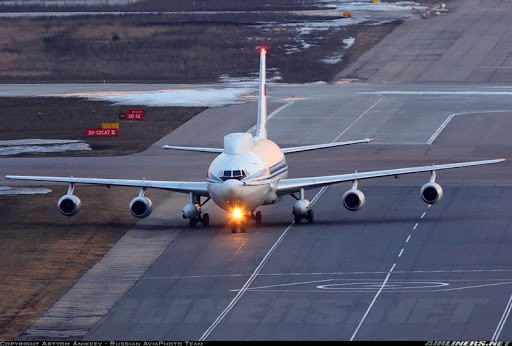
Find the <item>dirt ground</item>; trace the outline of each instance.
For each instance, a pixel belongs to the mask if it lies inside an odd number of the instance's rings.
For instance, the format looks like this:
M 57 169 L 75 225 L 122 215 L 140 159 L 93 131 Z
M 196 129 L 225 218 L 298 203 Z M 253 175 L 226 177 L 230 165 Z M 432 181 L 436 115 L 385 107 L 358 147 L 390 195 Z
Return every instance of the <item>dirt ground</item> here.
M 41 316 L 90 268 L 101 258 L 120 237 L 137 222 L 128 211 L 129 201 L 135 196 L 133 189 L 93 187 L 80 188 L 83 209 L 74 218 L 66 218 L 57 211 L 56 204 L 59 197 L 65 193 L 66 186 L 49 187 L 55 191 L 46 195 L 20 196 L 0 196 L 0 209 L 3 213 L 0 228 L 0 340 L 13 340 Z M 129 24 L 114 23 L 116 32 L 106 24 L 102 27 L 108 36 L 98 37 L 102 30 L 87 32 L 87 26 L 99 23 L 83 21 L 77 24 L 74 31 L 66 32 L 63 26 L 65 21 L 54 21 L 30 31 L 32 21 L 19 20 L 0 26 L 0 81 L 32 81 L 44 78 L 60 81 L 74 80 L 81 81 L 90 77 L 93 70 L 92 79 L 103 79 L 106 73 L 123 72 L 131 68 L 130 78 L 154 65 L 156 73 L 167 71 L 164 79 L 174 81 L 214 81 L 223 73 L 244 76 L 257 70 L 258 60 L 246 58 L 260 42 L 243 43 L 245 48 L 227 48 L 225 54 L 212 54 L 211 36 L 236 33 L 240 43 L 257 34 L 248 34 L 249 26 L 201 23 L 200 29 L 188 27 L 190 33 L 203 38 L 194 41 L 195 46 L 208 46 L 206 51 L 192 51 L 185 46 L 175 45 L 192 62 L 173 67 L 152 61 L 128 58 L 129 54 L 115 54 L 125 48 L 114 48 L 120 41 L 133 49 L 139 44 L 149 44 L 155 36 L 159 45 L 166 45 L 165 39 L 180 35 L 168 35 L 171 31 L 169 24 L 138 25 L 147 36 L 135 35 Z M 84 132 L 86 127 L 98 127 L 103 122 L 120 122 L 123 135 L 115 138 L 86 139 L 94 150 L 69 154 L 75 156 L 108 155 L 122 155 L 141 151 L 204 109 L 202 108 L 159 107 L 145 107 L 147 117 L 141 122 L 119 121 L 118 114 L 134 107 L 113 106 L 105 102 L 93 102 L 77 99 L 47 98 L 0 98 L 0 140 L 36 138 L 47 139 L 85 139 Z M 297 82 L 332 79 L 336 74 L 392 31 L 399 23 L 389 25 L 341 28 L 322 34 L 322 38 L 302 37 L 317 46 L 295 55 L 288 55 L 278 50 L 269 51 L 269 57 L 280 70 L 286 82 Z M 318 64 L 319 59 L 343 53 L 343 61 L 335 65 Z M 79 50 L 68 49 L 69 36 L 90 34 L 93 43 L 77 40 L 71 45 Z M 169 196 L 168 192 L 150 190 L 148 194 L 155 204 Z M 355 44 L 345 52 L 339 42 L 348 36 L 356 38 Z M 275 31 L 272 39 L 286 45 L 286 32 Z M 100 195 L 103 207 L 96 211 L 86 208 L 97 200 Z M 154 58 L 169 61 L 168 57 L 157 48 Z M 74 61 L 84 49 L 89 60 Z M 57 58 L 60 65 L 46 65 Z M 30 156 L 59 155 L 64 154 L 30 154 Z M 120 40 L 114 40 L 114 33 L 119 33 Z

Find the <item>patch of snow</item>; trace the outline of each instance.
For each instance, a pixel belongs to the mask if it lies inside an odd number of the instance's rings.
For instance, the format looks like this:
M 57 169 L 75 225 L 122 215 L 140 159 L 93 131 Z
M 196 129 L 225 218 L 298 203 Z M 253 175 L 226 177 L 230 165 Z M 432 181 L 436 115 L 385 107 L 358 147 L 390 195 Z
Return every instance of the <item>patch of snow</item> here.
M 342 48 L 346 49 L 350 48 L 354 43 L 355 42 L 355 38 L 351 37 L 348 38 L 344 39 L 343 38 L 343 43 L 344 47 Z
M 159 106 L 191 106 L 214 107 L 242 103 L 239 99 L 242 96 L 254 92 L 254 88 L 234 88 L 212 89 L 180 90 L 157 92 L 144 93 L 115 96 L 109 96 L 103 97 L 99 96 L 91 97 L 121 105 L 134 105 Z
M 82 142 L 79 140 L 75 140 L 53 139 L 22 139 L 20 140 L 6 140 L 0 141 L 0 146 L 4 146 L 25 145 L 43 145 L 64 144 L 75 143 Z
M 77 151 L 92 150 L 87 143 L 80 142 L 78 143 L 63 144 L 49 145 L 48 146 L 42 145 L 14 145 L 0 146 L 0 156 L 14 155 L 26 153 L 49 153 L 56 152 L 73 151 Z
M 52 192 L 52 190 L 44 188 L 20 188 L 4 186 L 0 186 L 0 195 L 8 195 L 6 196 L 13 195 L 25 195 L 42 194 L 46 194 Z
M 343 55 L 338 55 L 340 56 L 335 56 L 327 58 L 321 59 L 321 63 L 322 62 L 326 64 L 332 64 L 330 65 L 336 64 L 342 61 Z

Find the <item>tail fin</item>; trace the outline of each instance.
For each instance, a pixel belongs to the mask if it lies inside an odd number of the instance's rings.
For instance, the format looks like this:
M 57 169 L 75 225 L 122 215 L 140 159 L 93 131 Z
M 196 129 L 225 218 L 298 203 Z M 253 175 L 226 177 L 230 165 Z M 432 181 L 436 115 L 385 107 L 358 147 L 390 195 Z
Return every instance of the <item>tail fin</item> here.
M 262 46 L 260 53 L 260 60 L 259 83 L 258 113 L 256 133 L 256 136 L 262 138 L 267 138 L 267 132 L 266 128 L 267 114 L 266 89 L 266 49 Z

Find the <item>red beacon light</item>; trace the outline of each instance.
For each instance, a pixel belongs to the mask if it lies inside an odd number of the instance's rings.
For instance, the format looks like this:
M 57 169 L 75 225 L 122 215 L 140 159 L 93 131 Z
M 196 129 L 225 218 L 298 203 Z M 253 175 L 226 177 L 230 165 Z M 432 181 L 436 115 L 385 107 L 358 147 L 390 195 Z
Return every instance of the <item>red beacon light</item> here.
M 267 51 L 266 47 L 261 47 L 260 50 L 261 53 L 266 53 Z

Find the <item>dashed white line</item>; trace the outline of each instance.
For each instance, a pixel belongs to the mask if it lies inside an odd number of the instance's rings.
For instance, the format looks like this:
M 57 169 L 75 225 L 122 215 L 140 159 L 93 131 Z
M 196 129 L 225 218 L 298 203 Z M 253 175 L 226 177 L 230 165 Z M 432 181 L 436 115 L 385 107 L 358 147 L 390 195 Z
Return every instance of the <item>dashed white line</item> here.
M 428 204 L 428 208 L 430 208 L 432 205 L 433 204 Z
M 507 304 L 504 312 L 493 335 L 491 339 L 491 341 L 497 341 L 505 324 L 512 309 L 512 294 Z
M 396 263 L 394 263 L 388 273 L 385 279 L 377 292 L 369 306 L 358 325 L 350 339 L 350 341 L 353 341 L 358 332 L 360 328 L 370 311 L 378 297 L 386 285 L 392 272 L 396 265 Z
M 423 219 L 426 214 L 426 212 L 424 212 L 421 216 L 420 218 Z
M 405 248 L 402 248 L 398 256 L 399 257 L 401 257 L 402 253 L 403 255 L 404 249 Z
M 418 224 L 419 223 L 416 223 L 413 228 L 414 231 L 416 228 L 417 228 Z
M 408 243 L 411 237 L 411 235 L 408 235 L 408 236 L 405 242 Z

